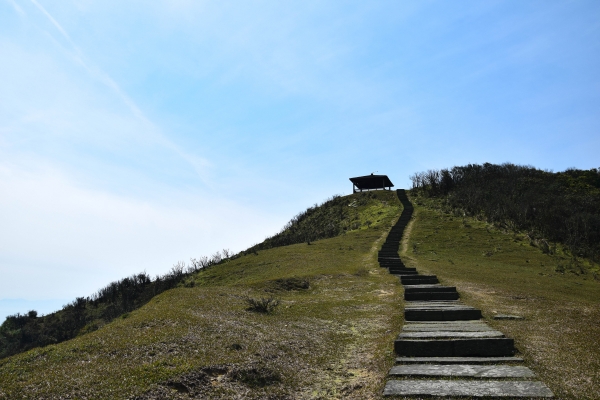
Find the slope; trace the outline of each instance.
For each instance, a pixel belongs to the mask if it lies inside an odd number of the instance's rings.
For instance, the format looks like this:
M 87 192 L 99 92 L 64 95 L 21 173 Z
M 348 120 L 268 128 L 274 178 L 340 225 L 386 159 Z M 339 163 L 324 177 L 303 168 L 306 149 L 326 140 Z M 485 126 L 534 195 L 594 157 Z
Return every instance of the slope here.
M 410 198 L 416 208 L 412 223 L 408 226 L 409 236 L 405 236 L 402 258 L 408 266 L 418 267 L 420 272 L 437 275 L 443 285 L 456 286 L 464 303 L 481 309 L 488 324 L 515 339 L 515 345 L 537 376 L 549 386 L 559 399 L 596 399 L 600 398 L 600 303 L 600 283 L 595 273 L 585 269 L 570 270 L 563 268 L 568 259 L 560 254 L 549 254 L 531 244 L 527 235 L 497 228 L 476 218 L 460 217 L 444 212 L 443 203 L 437 199 L 414 196 Z M 497 314 L 510 314 L 522 316 L 525 320 L 495 320 Z
M 376 252 L 401 209 L 394 192 L 373 192 L 344 197 L 347 207 L 359 222 L 338 237 L 257 251 L 197 273 L 187 279 L 186 284 L 158 295 L 141 308 L 123 316 L 95 331 L 66 342 L 35 349 L 0 361 L 0 398 L 141 398 L 287 398 L 366 398 L 378 396 L 388 369 L 393 362 L 392 341 L 402 321 L 398 310 L 401 289 L 396 279 L 376 267 Z M 279 298 L 280 304 L 271 314 L 248 311 L 247 298 L 270 297 Z

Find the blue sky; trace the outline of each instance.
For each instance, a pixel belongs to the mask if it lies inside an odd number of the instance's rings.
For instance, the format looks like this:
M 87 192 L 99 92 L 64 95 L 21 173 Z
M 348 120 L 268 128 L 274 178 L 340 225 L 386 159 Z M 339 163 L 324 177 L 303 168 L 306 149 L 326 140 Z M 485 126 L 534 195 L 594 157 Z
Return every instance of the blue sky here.
M 297 212 L 332 195 L 351 192 L 349 177 L 376 172 L 388 174 L 397 187 L 408 187 L 410 174 L 426 169 L 485 162 L 527 164 L 556 171 L 572 167 L 584 169 L 600 166 L 600 3 L 596 1 L 257 1 L 253 2 L 185 1 L 0 0 L 0 296 L 0 317 L 34 308 L 47 313 L 77 296 L 86 296 L 113 280 L 144 270 L 153 275 L 166 272 L 175 262 L 213 253 L 222 248 L 240 251 L 274 233 Z

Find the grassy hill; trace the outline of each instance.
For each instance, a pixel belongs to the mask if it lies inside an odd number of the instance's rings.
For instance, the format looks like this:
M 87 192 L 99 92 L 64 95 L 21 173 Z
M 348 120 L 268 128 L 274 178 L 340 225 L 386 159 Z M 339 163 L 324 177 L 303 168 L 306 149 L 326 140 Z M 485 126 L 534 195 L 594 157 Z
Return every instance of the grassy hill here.
M 398 281 L 376 265 L 376 251 L 402 209 L 394 192 L 373 192 L 337 198 L 334 205 L 339 210 L 341 203 L 349 223 L 336 237 L 263 250 L 254 250 L 248 254 L 191 275 L 184 284 L 154 297 L 141 308 L 123 315 L 97 330 L 62 343 L 35 349 L 0 360 L 0 398 L 89 398 L 116 399 L 187 398 L 191 395 L 204 398 L 286 398 L 290 397 L 323 398 L 369 398 L 380 391 L 386 374 L 393 360 L 392 342 L 402 322 L 399 310 L 401 291 Z M 259 300 L 273 296 L 281 302 L 271 314 L 248 311 L 248 298 Z
M 66 342 L 36 349 L 0 360 L 0 399 L 29 398 L 185 399 L 189 398 L 352 399 L 379 398 L 393 359 L 393 341 L 402 326 L 402 289 L 397 279 L 376 265 L 376 251 L 402 209 L 394 192 L 372 192 L 333 199 L 330 210 L 313 210 L 296 222 L 330 218 L 338 223 L 337 237 L 305 242 L 306 234 L 296 235 L 300 243 L 265 249 L 255 248 L 243 256 L 190 275 L 184 284 L 158 295 L 141 308 L 126 314 L 97 330 Z M 571 258 L 558 247 L 551 253 L 545 252 L 526 235 L 473 218 L 449 213 L 441 199 L 410 196 L 416 209 L 400 252 L 406 264 L 437 275 L 443 284 L 456 285 L 464 302 L 482 309 L 486 322 L 515 339 L 516 346 L 529 365 L 560 399 L 600 399 L 600 287 L 596 264 L 587 259 L 585 268 L 564 268 Z M 272 297 L 281 301 L 271 314 L 249 311 L 249 300 Z M 526 317 L 523 321 L 494 321 L 495 313 L 517 314 Z M 347 215 L 339 219 L 340 207 Z
M 560 247 L 552 254 L 537 246 L 527 234 L 497 227 L 476 218 L 460 217 L 448 212 L 442 199 L 416 197 L 412 194 L 411 200 L 415 206 L 414 218 L 408 229 L 409 235 L 405 241 L 403 258 L 408 266 L 415 266 L 423 273 L 436 274 L 442 284 L 456 286 L 464 302 L 482 309 L 486 322 L 514 339 L 516 346 L 530 367 L 553 391 L 559 399 L 600 399 L 600 281 L 597 265 L 586 260 L 580 264 L 581 268 L 564 268 L 572 261 L 572 255 Z M 492 316 L 499 314 L 515 314 L 525 317 L 525 321 L 497 321 Z

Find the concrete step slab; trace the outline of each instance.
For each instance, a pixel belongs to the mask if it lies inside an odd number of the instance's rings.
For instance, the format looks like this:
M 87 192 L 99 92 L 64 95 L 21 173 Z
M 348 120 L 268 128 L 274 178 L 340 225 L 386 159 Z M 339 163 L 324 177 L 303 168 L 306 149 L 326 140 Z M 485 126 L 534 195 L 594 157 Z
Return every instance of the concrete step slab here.
M 429 309 L 436 308 L 467 308 L 472 309 L 474 307 L 468 306 L 461 302 L 456 300 L 435 300 L 433 301 L 409 301 L 405 302 L 405 308 L 409 309 L 418 308 L 425 308 Z
M 415 293 L 404 293 L 404 299 L 408 301 L 421 300 L 454 300 L 459 298 L 459 294 L 456 292 L 419 292 Z
M 424 364 L 428 363 L 439 364 L 497 364 L 518 363 L 522 363 L 524 360 L 520 357 L 507 357 L 396 357 L 396 363 L 401 364 Z
M 406 293 L 425 292 L 456 292 L 456 287 L 450 286 L 443 286 L 439 284 L 425 284 L 423 285 L 415 285 L 408 287 L 404 289 Z
M 445 309 L 405 309 L 404 315 L 406 321 L 448 321 L 471 320 L 478 320 L 482 318 L 481 311 L 475 309 L 453 308 L 447 308 Z
M 389 380 L 386 385 L 383 394 L 385 396 L 448 397 L 452 396 L 457 397 L 463 397 L 520 398 L 553 398 L 553 393 L 544 383 L 537 381 L 512 381 L 500 380 L 482 381 L 460 380 Z
M 437 325 L 433 326 L 417 325 L 405 325 L 403 328 L 403 332 L 434 332 L 438 331 L 453 332 L 476 332 L 491 331 L 494 329 L 484 324 L 480 324 L 482 325 L 466 326 L 462 325 L 442 326 Z
M 442 364 L 415 364 L 413 365 L 400 365 L 392 367 L 388 374 L 392 376 L 411 377 L 449 377 L 494 378 L 532 378 L 536 376 L 530 369 L 524 366 L 494 365 L 481 365 L 459 364 L 452 365 Z
M 436 276 L 416 275 L 418 276 L 407 278 L 402 278 L 400 282 L 404 285 L 413 285 L 432 284 L 439 283 L 439 282 Z
M 514 340 L 511 338 L 472 338 L 470 339 L 433 339 L 429 340 L 413 339 L 396 339 L 394 345 L 395 350 L 397 355 L 409 357 L 501 357 L 514 355 Z
M 442 339 L 465 338 L 495 338 L 493 337 L 501 338 L 505 336 L 502 332 L 495 330 L 487 330 L 485 331 L 424 331 L 404 331 L 398 335 L 398 339 Z
M 434 329 L 447 327 L 450 328 L 462 328 L 468 331 L 470 327 L 477 328 L 490 328 L 485 322 L 480 320 L 474 321 L 405 321 L 404 328 L 418 327 L 425 329 Z
M 414 305 L 410 304 L 417 302 L 409 301 L 405 302 L 405 308 L 410 310 L 415 309 L 429 309 L 433 310 L 454 309 L 474 309 L 473 307 L 467 306 L 463 304 L 439 304 L 439 300 L 434 300 L 430 301 L 420 302 L 422 304 Z M 431 303 L 433 304 L 426 304 Z

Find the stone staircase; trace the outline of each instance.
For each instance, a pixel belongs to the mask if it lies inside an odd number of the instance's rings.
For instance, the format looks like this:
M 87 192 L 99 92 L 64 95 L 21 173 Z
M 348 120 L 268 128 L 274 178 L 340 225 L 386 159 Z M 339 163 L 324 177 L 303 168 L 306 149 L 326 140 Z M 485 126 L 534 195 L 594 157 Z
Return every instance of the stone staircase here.
M 514 340 L 505 336 L 482 321 L 481 310 L 463 304 L 455 287 L 441 285 L 435 275 L 419 275 L 415 268 L 407 268 L 398 255 L 399 247 L 403 232 L 412 215 L 413 208 L 404 190 L 398 190 L 397 194 L 404 207 L 402 215 L 388 236 L 378 255 L 380 265 L 399 277 L 404 287 L 405 311 L 405 324 L 402 331 L 395 341 L 394 348 L 397 355 L 396 364 L 389 372 L 389 378 L 383 392 L 384 396 L 395 396 L 412 398 L 433 397 L 537 398 L 550 398 L 554 395 L 545 384 L 536 380 L 533 372 L 523 364 L 523 359 L 515 356 Z

